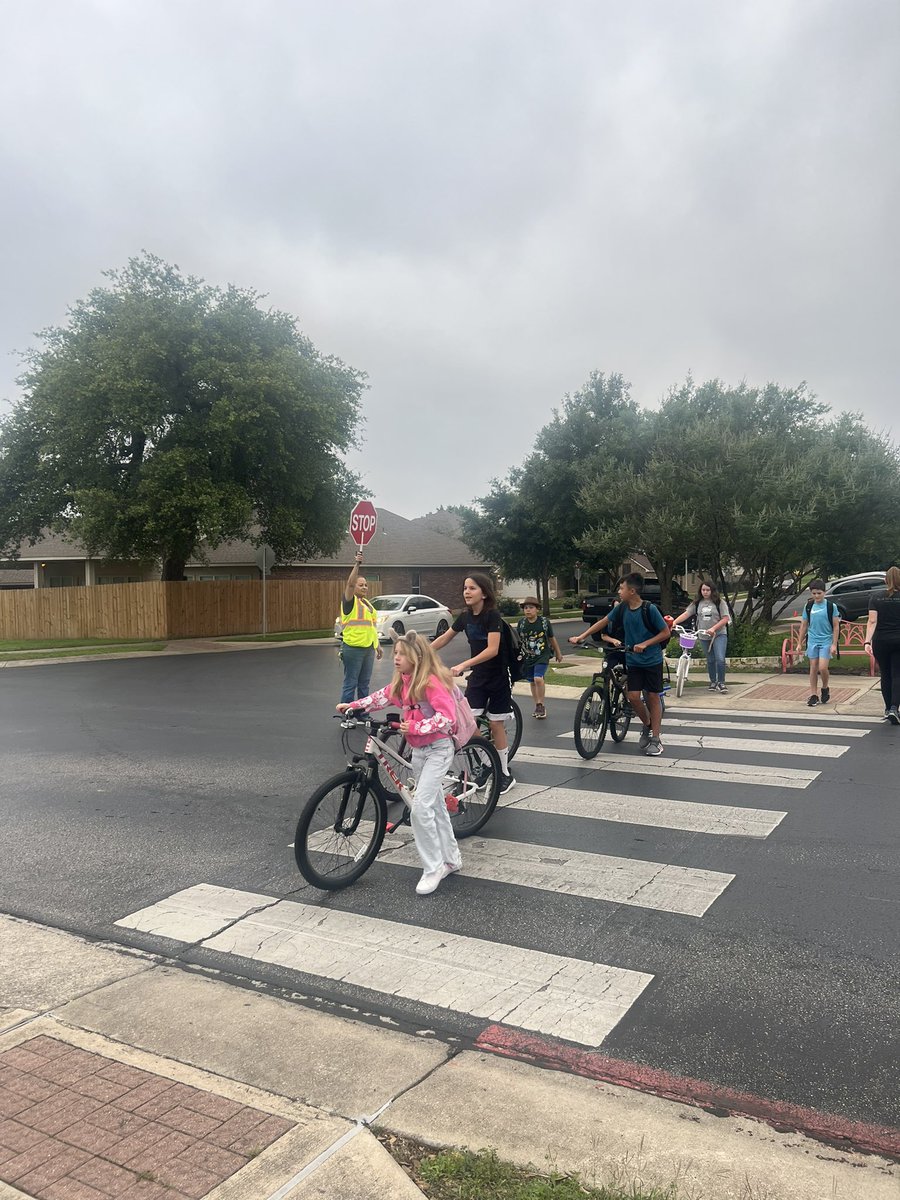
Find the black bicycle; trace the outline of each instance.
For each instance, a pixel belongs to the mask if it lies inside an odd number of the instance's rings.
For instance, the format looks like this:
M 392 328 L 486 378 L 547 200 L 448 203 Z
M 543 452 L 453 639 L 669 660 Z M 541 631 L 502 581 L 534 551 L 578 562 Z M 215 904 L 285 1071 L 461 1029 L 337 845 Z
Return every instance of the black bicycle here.
M 509 762 L 513 759 L 520 745 L 523 731 L 523 717 L 521 709 L 513 698 L 512 703 L 512 730 L 508 729 L 511 722 L 507 722 L 508 756 Z M 490 739 L 490 722 L 483 712 L 476 720 L 480 735 Z
M 623 656 L 620 652 L 606 651 L 602 668 L 593 675 L 591 683 L 582 694 L 576 706 L 574 722 L 574 738 L 577 751 L 585 759 L 593 758 L 600 751 L 608 731 L 614 742 L 618 743 L 624 740 L 634 714 L 633 710 L 627 698 L 626 674 Z
M 399 716 L 391 713 L 381 722 L 368 715 L 342 717 L 345 746 L 350 746 L 349 735 L 360 725 L 368 732 L 364 751 L 352 754 L 345 770 L 326 781 L 310 796 L 299 817 L 294 840 L 295 859 L 302 876 L 314 887 L 331 891 L 343 888 L 360 878 L 376 858 L 385 835 L 408 823 L 415 784 L 408 761 L 399 751 Z M 456 838 L 472 836 L 482 828 L 496 807 L 501 781 L 501 762 L 490 741 L 476 736 L 456 752 L 444 782 L 445 801 Z M 403 808 L 396 820 L 389 819 L 389 804 L 402 800 Z

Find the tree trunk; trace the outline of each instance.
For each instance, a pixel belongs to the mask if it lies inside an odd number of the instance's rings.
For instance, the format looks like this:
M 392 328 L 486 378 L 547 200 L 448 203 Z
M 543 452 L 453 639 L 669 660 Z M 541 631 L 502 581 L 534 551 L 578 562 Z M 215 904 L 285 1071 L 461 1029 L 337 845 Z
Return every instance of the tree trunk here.
M 186 557 L 167 557 L 163 560 L 162 571 L 162 581 L 175 581 L 179 582 L 185 579 L 185 573 Z
M 538 581 L 539 589 L 538 597 L 541 601 L 542 614 L 548 618 L 550 614 L 549 599 L 549 576 L 543 573 Z

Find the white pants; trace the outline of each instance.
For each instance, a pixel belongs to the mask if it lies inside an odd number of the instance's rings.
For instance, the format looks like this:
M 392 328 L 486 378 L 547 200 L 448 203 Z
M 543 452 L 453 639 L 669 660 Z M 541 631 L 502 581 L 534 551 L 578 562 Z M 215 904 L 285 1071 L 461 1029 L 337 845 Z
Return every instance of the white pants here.
M 443 738 L 426 746 L 412 748 L 411 762 L 416 781 L 414 799 L 411 810 L 411 821 L 416 847 L 426 872 L 436 871 L 445 863 L 454 866 L 460 866 L 460 854 L 444 798 L 443 780 L 452 763 L 455 749 L 450 738 Z

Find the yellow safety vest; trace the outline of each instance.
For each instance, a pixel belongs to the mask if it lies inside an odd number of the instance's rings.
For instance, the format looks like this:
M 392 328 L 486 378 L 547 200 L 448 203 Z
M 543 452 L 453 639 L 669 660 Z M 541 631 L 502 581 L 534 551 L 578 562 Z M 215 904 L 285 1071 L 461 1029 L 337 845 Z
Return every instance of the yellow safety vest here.
M 340 613 L 343 643 L 347 645 L 359 647 L 377 646 L 378 640 L 376 629 L 376 613 L 373 607 L 365 600 L 357 596 L 354 605 L 349 614 L 345 614 L 342 603 Z

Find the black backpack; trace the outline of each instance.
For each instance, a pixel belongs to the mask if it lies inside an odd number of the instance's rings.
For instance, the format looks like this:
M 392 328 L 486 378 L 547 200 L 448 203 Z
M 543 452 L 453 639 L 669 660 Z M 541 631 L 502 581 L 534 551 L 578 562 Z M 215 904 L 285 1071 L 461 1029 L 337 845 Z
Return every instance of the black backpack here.
M 523 655 L 520 636 L 517 629 L 504 620 L 502 624 L 501 635 L 501 648 L 506 657 L 506 664 L 513 684 L 523 679 L 523 670 L 522 663 Z

